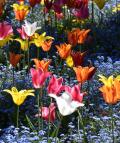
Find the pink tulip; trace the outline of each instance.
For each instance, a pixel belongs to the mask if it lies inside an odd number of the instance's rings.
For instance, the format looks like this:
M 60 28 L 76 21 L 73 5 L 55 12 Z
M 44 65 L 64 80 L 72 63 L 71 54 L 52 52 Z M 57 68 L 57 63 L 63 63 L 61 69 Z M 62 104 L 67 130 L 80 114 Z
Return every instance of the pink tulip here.
M 41 117 L 47 121 L 54 122 L 55 118 L 56 118 L 55 114 L 55 110 L 56 106 L 55 107 L 54 103 L 51 103 L 49 107 L 44 107 L 40 108 L 40 114 L 36 114 L 35 116 L 37 117 Z M 41 114 L 41 110 L 42 108 L 42 112 Z
M 78 85 L 73 86 L 72 88 L 69 86 L 65 86 L 65 91 L 71 95 L 72 99 L 72 100 L 80 102 L 82 102 L 83 98 L 83 97 L 85 94 L 86 93 L 81 93 L 80 86 Z
M 0 40 L 2 40 L 9 36 L 13 34 L 13 30 L 11 25 L 6 22 L 1 22 L 0 25 Z
M 23 25 L 22 28 L 18 28 L 17 30 L 20 35 L 23 40 L 24 38 L 24 40 L 29 38 L 25 32 L 24 29 Z
M 56 95 L 59 94 L 63 89 L 64 91 L 64 86 L 62 85 L 63 79 L 62 77 L 57 79 L 55 76 L 52 76 L 52 77 L 49 82 L 48 89 L 48 93 L 50 94 L 51 93 Z
M 45 81 L 51 74 L 50 72 L 44 72 L 41 68 L 37 69 L 31 68 L 30 70 L 32 78 L 32 81 L 34 88 L 40 88 L 44 85 Z
M 55 13 L 56 18 L 59 20 L 64 18 L 64 17 L 63 13 Z

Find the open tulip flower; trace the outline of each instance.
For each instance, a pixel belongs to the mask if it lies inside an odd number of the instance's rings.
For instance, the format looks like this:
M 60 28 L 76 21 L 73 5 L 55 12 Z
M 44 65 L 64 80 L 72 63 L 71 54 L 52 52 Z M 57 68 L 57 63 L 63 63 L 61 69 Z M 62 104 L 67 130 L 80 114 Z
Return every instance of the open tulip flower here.
M 107 79 L 106 77 L 102 75 L 97 75 L 101 78 L 98 79 L 103 82 L 103 84 L 109 87 L 111 87 L 113 84 L 113 76 L 109 76 Z
M 71 45 L 70 44 L 62 43 L 64 44 L 60 44 L 60 46 L 56 45 L 56 47 L 61 58 L 64 59 L 65 59 L 70 55 L 71 51 Z
M 11 37 L 13 34 L 13 30 L 11 25 L 6 22 L 1 22 L 0 25 L 0 46 L 4 46 L 11 38 Z
M 29 37 L 33 36 L 34 33 L 39 29 L 40 29 L 42 28 L 37 26 L 37 22 L 31 23 L 33 24 L 29 23 L 26 19 L 25 21 L 25 24 L 23 26 L 24 30 L 28 37 L 29 35 Z
M 51 74 L 50 72 L 46 72 L 41 69 L 42 68 L 37 69 L 31 68 L 30 71 L 32 77 L 32 81 L 34 88 L 40 88 L 44 85 L 45 81 Z
M 73 67 L 74 71 L 75 71 L 78 82 L 83 83 L 86 81 L 91 79 L 94 74 L 96 70 L 96 68 L 94 67 L 85 67 L 79 66 L 77 67 Z
M 51 61 L 52 60 L 41 60 L 41 61 L 37 59 L 33 59 L 33 60 L 35 64 L 36 69 L 42 68 L 41 69 L 46 72 L 48 71 L 48 66 L 50 65 Z
M 9 59 L 10 63 L 13 67 L 17 67 L 16 66 L 19 62 L 21 58 L 21 55 L 20 54 L 16 54 L 11 52 L 9 54 L 10 58 Z
M 71 95 L 72 99 L 72 100 L 80 102 L 82 102 L 84 94 L 85 95 L 86 95 L 85 91 L 84 93 L 81 93 L 80 86 L 81 85 L 76 85 L 71 88 L 70 86 L 65 86 L 65 92 L 69 93 Z
M 14 4 L 12 5 L 15 15 L 16 19 L 19 21 L 23 21 L 28 14 L 29 12 L 29 6 L 25 5 L 23 4 L 25 3 L 21 3 L 19 4 Z
M 64 90 L 64 86 L 62 85 L 63 81 L 63 78 L 62 77 L 58 78 L 57 78 L 53 75 L 50 80 L 49 82 L 48 89 L 48 93 L 50 94 L 51 93 L 57 95 L 63 90 Z
M 102 81 L 105 86 L 111 87 L 113 84 L 115 79 L 118 79 L 116 80 L 120 81 L 120 75 L 119 75 L 115 78 L 114 79 L 113 75 L 109 76 L 108 78 L 102 75 L 97 75 L 100 77 L 99 80 Z
M 78 34 L 80 30 L 81 29 L 77 28 L 75 29 L 71 30 L 73 31 L 68 31 L 67 35 L 68 41 L 74 48 L 77 44 L 78 42 Z
M 48 40 L 44 41 L 41 47 L 43 51 L 48 52 L 51 48 L 53 41 L 53 39 Z
M 17 87 L 12 87 L 12 89 L 11 90 L 5 89 L 4 91 L 10 94 L 11 94 L 12 97 L 15 104 L 19 106 L 22 104 L 23 104 L 23 103 L 27 97 L 28 96 L 34 96 L 34 92 L 33 94 L 34 90 L 23 90 L 19 91 L 15 88 Z
M 54 103 L 51 103 L 49 107 L 43 107 L 39 109 L 40 113 L 35 115 L 37 117 L 41 117 L 47 121 L 54 122 L 54 121 L 56 117 L 55 113 L 55 109 L 56 107 Z
M 55 99 L 60 113 L 62 114 L 60 115 L 66 116 L 71 114 L 76 111 L 78 107 L 84 106 L 84 104 L 80 102 L 73 100 L 72 101 L 72 97 L 71 94 L 70 94 L 66 92 L 63 92 L 61 96 L 57 96 L 54 94 L 49 94 L 49 96 Z
M 75 28 L 77 29 L 73 29 L 73 30 L 68 32 L 68 41 L 72 46 L 76 46 L 78 44 L 84 44 L 88 35 L 88 34 L 90 31 L 90 29 L 85 30 L 85 29 L 80 30 L 79 28 Z
M 106 103 L 111 104 L 116 104 L 119 100 L 120 102 L 120 80 L 116 78 L 113 79 L 113 76 L 110 76 L 108 79 L 107 81 L 107 79 L 101 80 L 104 84 L 103 86 L 98 89 L 102 92 L 103 96 L 104 99 Z
M 86 52 L 82 52 L 76 51 L 78 52 L 72 51 L 71 52 L 71 56 L 73 60 L 74 65 L 75 67 L 80 66 L 82 65 L 84 60 L 84 56 L 86 55 Z
M 84 30 L 86 29 L 82 29 L 78 34 L 78 44 L 84 44 L 88 35 L 88 34 L 90 31 L 90 29 Z
M 50 36 L 46 36 L 46 33 L 45 32 L 39 35 L 38 32 L 37 34 L 36 32 L 32 38 L 32 41 L 29 43 L 33 43 L 38 47 L 43 47 L 41 48 L 45 51 L 49 51 L 50 48 L 53 41 L 52 41 L 54 38 Z

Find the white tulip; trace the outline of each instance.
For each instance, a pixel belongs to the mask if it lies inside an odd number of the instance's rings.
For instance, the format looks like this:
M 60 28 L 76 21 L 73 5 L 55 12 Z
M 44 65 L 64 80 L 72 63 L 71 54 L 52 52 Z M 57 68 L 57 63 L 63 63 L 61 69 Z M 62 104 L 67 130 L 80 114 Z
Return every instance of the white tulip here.
M 77 101 L 73 101 L 70 94 L 69 94 L 65 92 L 60 96 L 56 96 L 55 94 L 49 94 L 49 96 L 54 98 L 56 101 L 59 111 L 61 114 L 61 115 L 66 116 L 71 114 L 76 111 L 78 107 L 84 106 L 84 104 Z
M 31 23 L 33 24 L 30 23 L 26 20 L 25 19 L 25 24 L 23 26 L 24 30 L 28 37 L 29 36 L 33 36 L 33 35 L 36 31 L 37 30 L 41 28 L 42 27 L 37 27 L 37 22 Z

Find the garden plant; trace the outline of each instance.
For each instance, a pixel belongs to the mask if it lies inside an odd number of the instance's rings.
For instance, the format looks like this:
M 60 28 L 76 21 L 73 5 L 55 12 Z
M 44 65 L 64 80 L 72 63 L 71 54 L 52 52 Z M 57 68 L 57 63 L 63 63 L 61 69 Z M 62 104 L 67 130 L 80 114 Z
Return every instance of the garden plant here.
M 0 0 L 0 143 L 120 143 L 120 61 L 120 0 Z

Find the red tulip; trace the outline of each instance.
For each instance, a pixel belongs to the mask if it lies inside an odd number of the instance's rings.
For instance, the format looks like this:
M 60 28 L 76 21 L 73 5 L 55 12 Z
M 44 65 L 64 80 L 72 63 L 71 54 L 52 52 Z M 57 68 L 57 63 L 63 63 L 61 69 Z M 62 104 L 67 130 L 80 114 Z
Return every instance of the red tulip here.
M 50 0 L 44 0 L 44 2 L 45 6 L 48 11 L 52 8 L 53 0 L 49 1 Z
M 37 4 L 38 4 L 42 1 L 40 0 L 29 0 L 30 6 L 33 7 Z
M 20 60 L 22 56 L 20 54 L 16 54 L 11 52 L 9 52 L 9 57 L 10 55 L 9 59 L 10 63 L 13 67 L 16 67 Z
M 72 100 L 80 102 L 82 102 L 83 98 L 83 96 L 87 93 L 81 93 L 80 86 L 81 85 L 76 85 L 71 88 L 70 86 L 65 86 L 65 91 L 67 92 L 71 95 L 72 99 Z
M 44 107 L 40 108 L 40 114 L 37 114 L 34 116 L 39 117 L 40 116 L 47 121 L 54 122 L 55 118 L 56 118 L 55 113 L 55 108 L 56 108 L 54 104 L 55 103 L 51 103 L 49 107 Z M 41 112 L 42 110 L 42 114 Z
M 53 77 L 51 78 L 48 86 L 48 93 L 50 94 L 51 93 L 56 95 L 60 93 L 64 88 L 63 84 L 62 86 L 63 80 L 63 78 L 62 77 L 57 79 L 55 76 L 51 76 Z
M 32 81 L 34 88 L 40 88 L 44 85 L 45 81 L 51 74 L 50 72 L 44 72 L 41 68 L 37 69 L 31 68 L 30 70 L 32 78 Z

